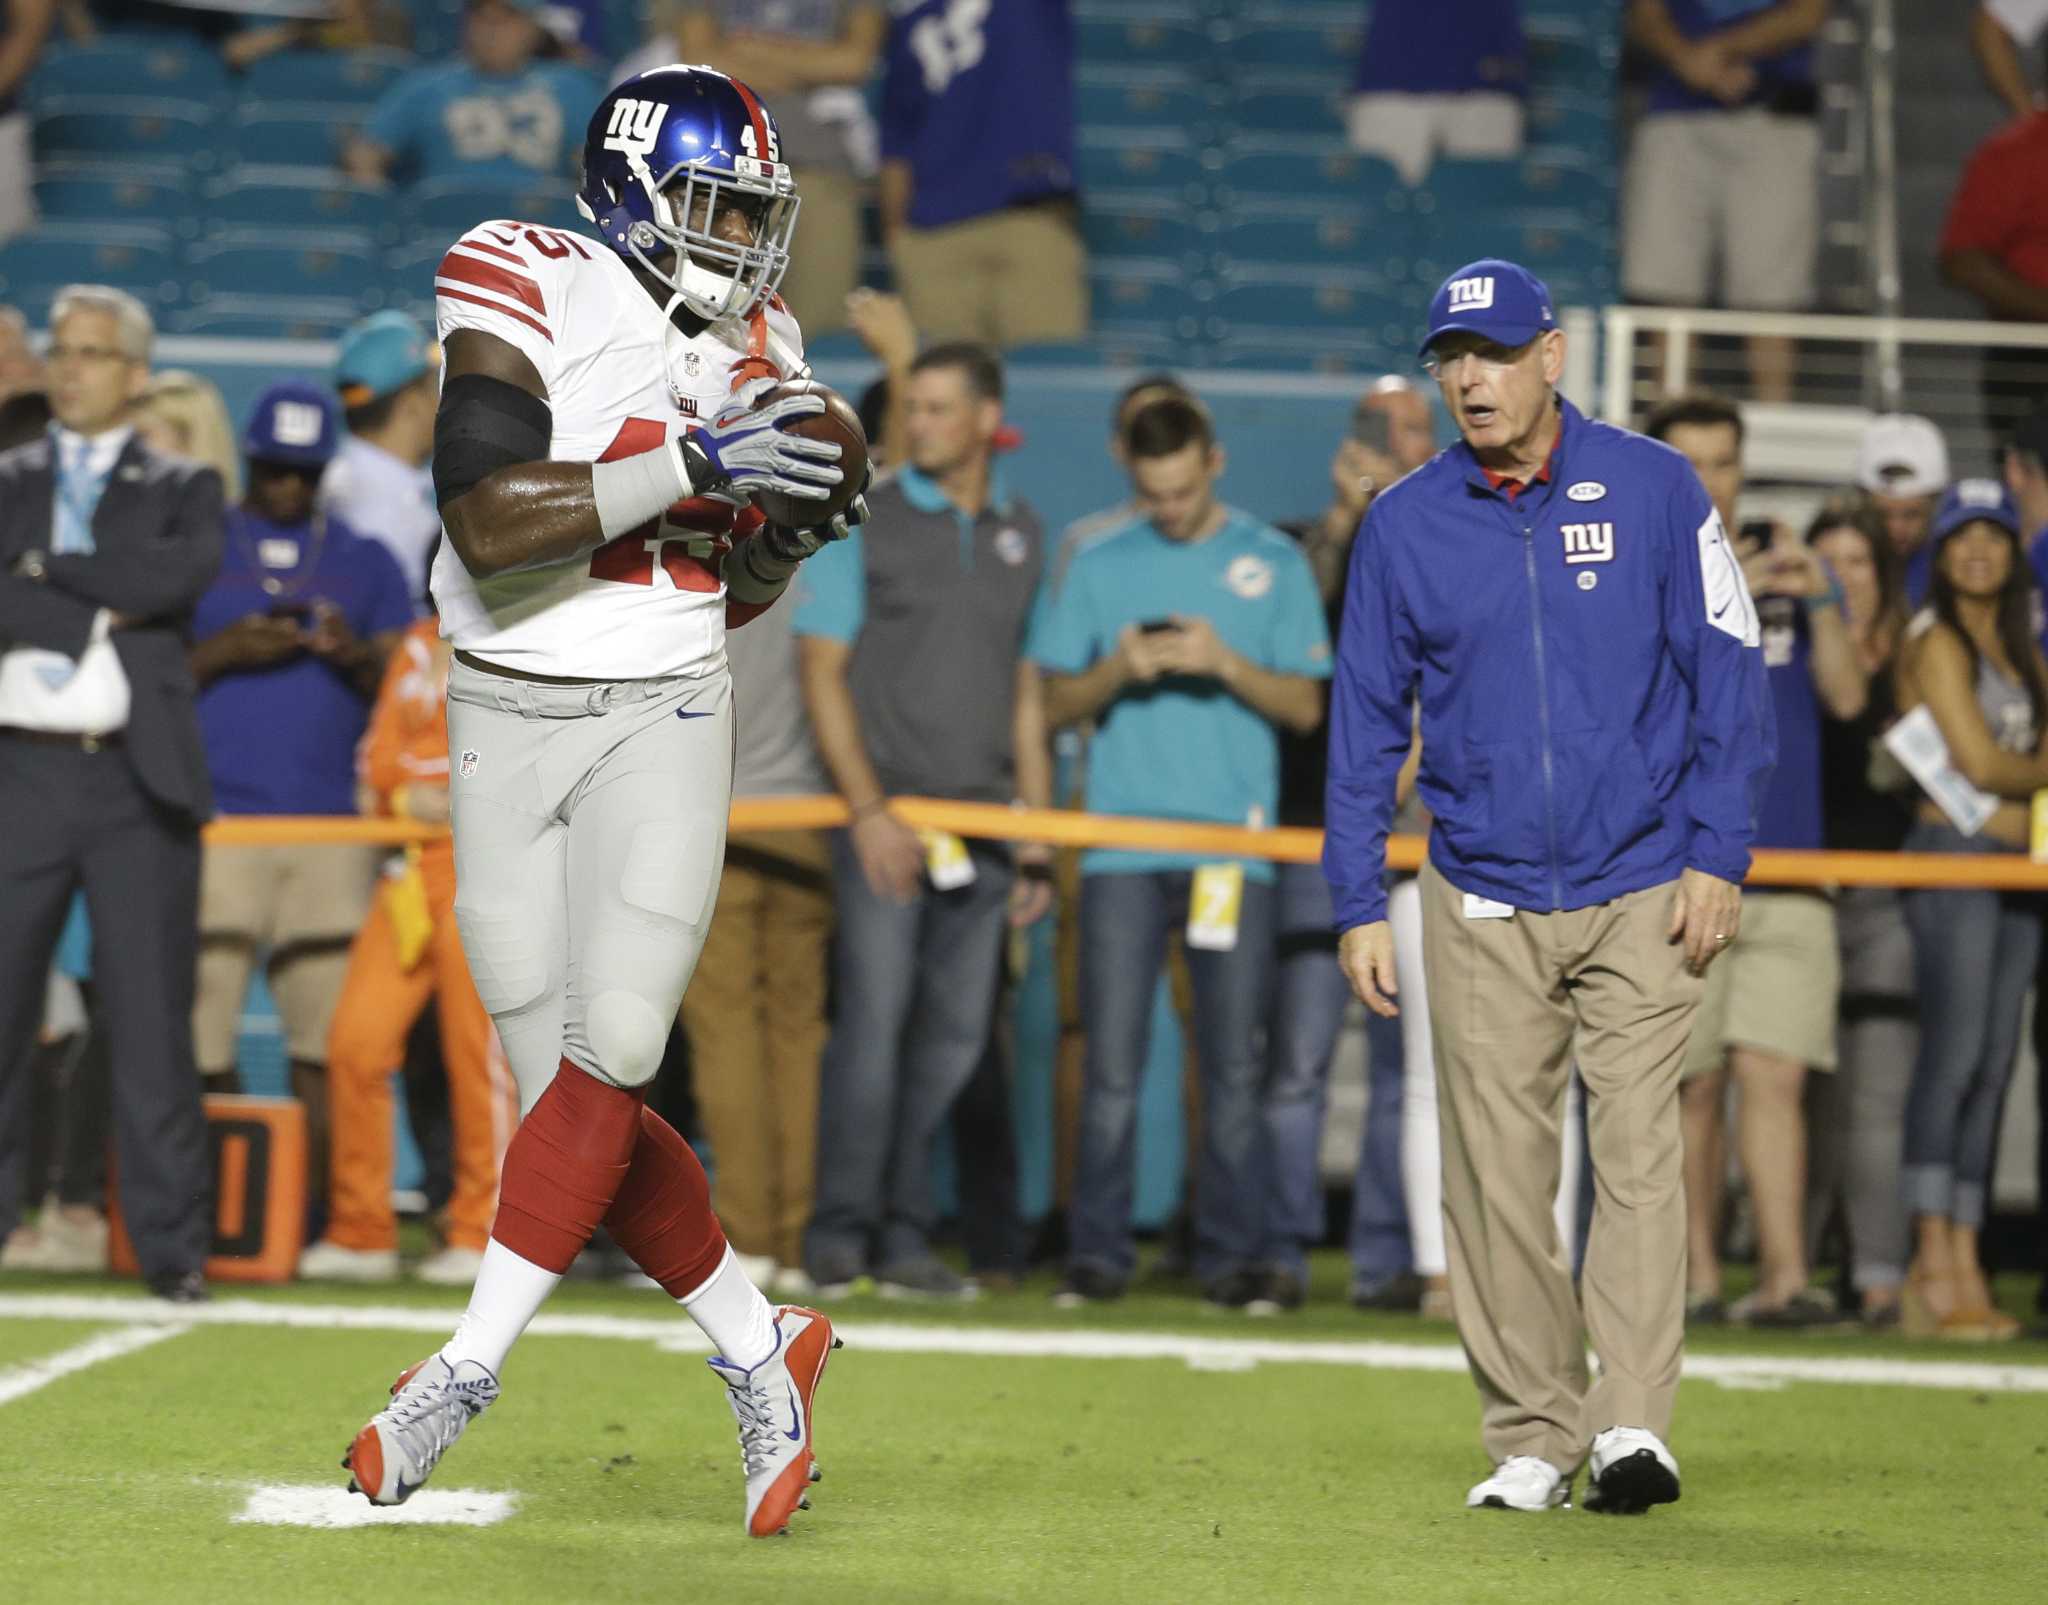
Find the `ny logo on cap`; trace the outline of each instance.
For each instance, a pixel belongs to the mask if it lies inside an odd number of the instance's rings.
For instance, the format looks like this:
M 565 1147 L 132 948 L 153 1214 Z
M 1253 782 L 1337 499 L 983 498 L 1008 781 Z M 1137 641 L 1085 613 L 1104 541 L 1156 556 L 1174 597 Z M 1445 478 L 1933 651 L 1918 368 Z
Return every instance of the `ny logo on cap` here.
M 604 143 L 604 149 L 643 155 L 652 150 L 658 137 L 665 109 L 661 103 L 623 99 L 614 103 Z
M 317 445 L 321 437 L 324 415 L 318 406 L 302 402 L 285 401 L 275 404 L 272 415 L 272 435 L 277 444 L 300 447 Z
M 1490 309 L 1494 303 L 1495 280 L 1493 276 L 1484 276 L 1451 280 L 1448 285 L 1448 311 L 1452 313 Z

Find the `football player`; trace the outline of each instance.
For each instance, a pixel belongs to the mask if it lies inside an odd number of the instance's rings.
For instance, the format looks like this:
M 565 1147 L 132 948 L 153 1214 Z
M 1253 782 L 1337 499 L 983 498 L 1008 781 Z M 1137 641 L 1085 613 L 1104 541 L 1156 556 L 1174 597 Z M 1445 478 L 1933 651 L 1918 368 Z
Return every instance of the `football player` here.
M 438 322 L 446 357 L 432 468 L 445 531 L 431 585 L 453 653 L 448 710 L 459 932 L 475 981 L 518 1079 L 525 1116 L 505 1155 L 497 1214 L 469 1305 L 449 1343 L 406 1373 L 348 1450 L 352 1486 L 388 1505 L 417 1490 L 468 1423 L 496 1399 L 504 1357 L 599 1224 L 707 1333 L 740 1430 L 749 1534 L 781 1532 L 814 1478 L 813 1393 L 836 1339 L 821 1313 L 769 1304 L 737 1266 L 711 1208 L 705 1172 L 685 1141 L 644 1103 L 714 909 L 729 808 L 734 717 L 723 633 L 773 603 L 803 559 L 866 515 L 860 499 L 829 526 L 799 531 L 765 523 L 748 499 L 761 489 L 818 497 L 840 484 L 839 445 L 790 432 L 824 404 L 812 395 L 755 405 L 803 367 L 800 332 L 774 291 L 787 265 L 799 200 L 770 113 L 743 83 L 706 68 L 671 66 L 627 79 L 598 105 L 587 134 L 579 208 L 598 238 L 503 220 L 483 223 L 458 240 L 437 267 Z

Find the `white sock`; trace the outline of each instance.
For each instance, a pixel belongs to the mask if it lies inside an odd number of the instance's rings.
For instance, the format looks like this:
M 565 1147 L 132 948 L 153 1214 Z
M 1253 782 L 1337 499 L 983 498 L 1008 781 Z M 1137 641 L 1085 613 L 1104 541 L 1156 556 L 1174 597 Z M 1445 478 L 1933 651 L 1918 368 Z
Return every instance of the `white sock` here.
M 452 1368 L 463 1360 L 474 1360 L 497 1376 L 510 1350 L 562 1278 L 529 1261 L 493 1238 L 488 1242 L 470 1300 L 453 1336 L 439 1352 Z
M 741 1270 L 729 1246 L 715 1272 L 701 1285 L 678 1301 L 710 1339 L 722 1358 L 748 1371 L 772 1355 L 778 1342 L 773 1307 Z

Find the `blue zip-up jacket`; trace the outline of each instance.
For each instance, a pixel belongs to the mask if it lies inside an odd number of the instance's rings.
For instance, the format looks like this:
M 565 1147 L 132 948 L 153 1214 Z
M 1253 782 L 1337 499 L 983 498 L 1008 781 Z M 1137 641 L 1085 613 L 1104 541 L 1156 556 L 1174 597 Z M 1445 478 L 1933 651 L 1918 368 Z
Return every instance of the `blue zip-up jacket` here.
M 1758 804 L 1776 753 L 1774 723 L 1755 610 L 1715 510 L 1687 460 L 1664 444 L 1587 418 L 1561 401 L 1562 427 L 1548 474 L 1509 498 L 1461 442 L 1400 481 L 1374 502 L 1355 543 L 1332 688 L 1324 861 L 1339 931 L 1385 918 L 1384 847 L 1418 696 L 1421 716 L 1420 794 L 1431 810 L 1430 859 L 1452 886 L 1529 912 L 1581 909 L 1672 879 L 1688 866 L 1737 883 L 1746 875 Z

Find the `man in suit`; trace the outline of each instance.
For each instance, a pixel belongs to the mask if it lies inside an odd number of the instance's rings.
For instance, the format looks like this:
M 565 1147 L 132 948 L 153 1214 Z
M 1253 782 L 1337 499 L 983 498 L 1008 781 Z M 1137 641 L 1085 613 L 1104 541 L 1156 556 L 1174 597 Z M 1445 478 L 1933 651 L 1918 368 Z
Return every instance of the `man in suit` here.
M 72 285 L 53 303 L 49 363 L 53 425 L 48 435 L 0 455 L 0 959 L 0 1134 L 20 1131 L 22 1053 L 37 1025 L 51 953 L 74 888 L 82 883 L 94 932 L 94 962 L 113 1066 L 117 1151 L 123 1210 L 145 1277 L 157 1295 L 183 1303 L 206 1298 L 201 1269 L 209 1241 L 207 1143 L 192 1039 L 201 825 L 214 806 L 197 724 L 186 638 L 192 608 L 222 561 L 222 486 L 215 471 L 150 451 L 125 421 L 147 378 L 154 328 L 145 307 L 118 289 Z M 0 1238 L 10 1229 L 22 1194 L 19 1145 L 0 1144 Z

